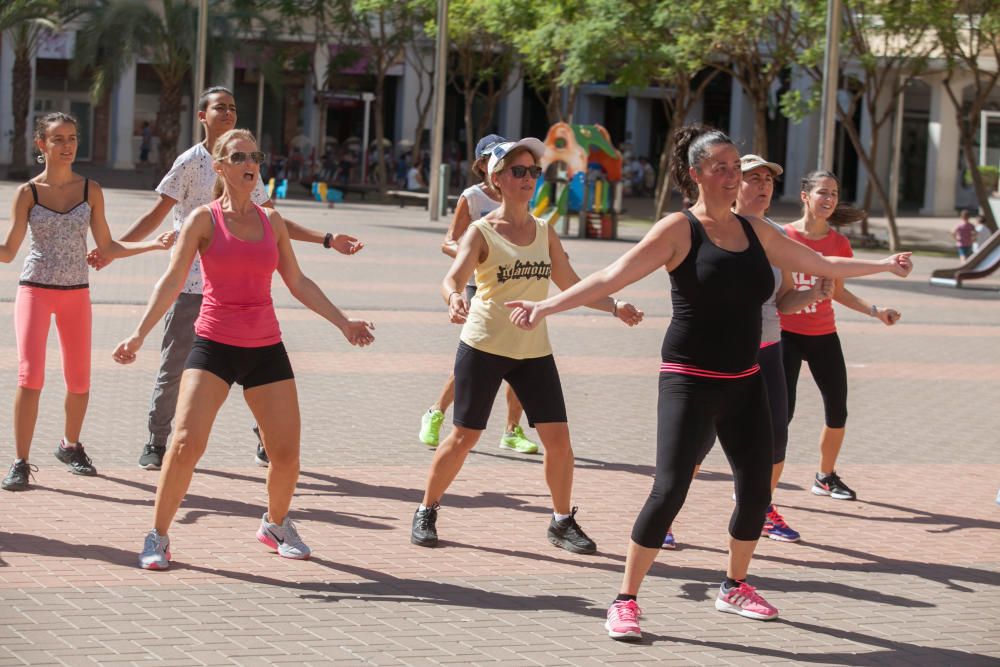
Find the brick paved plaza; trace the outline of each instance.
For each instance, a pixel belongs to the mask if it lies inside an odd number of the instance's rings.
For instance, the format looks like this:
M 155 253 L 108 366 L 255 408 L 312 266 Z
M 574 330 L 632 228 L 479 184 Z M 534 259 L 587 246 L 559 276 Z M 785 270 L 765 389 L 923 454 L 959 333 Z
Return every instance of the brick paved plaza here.
M 167 573 L 138 570 L 135 555 L 150 524 L 157 474 L 137 468 L 160 341 L 159 327 L 131 367 L 115 366 L 109 352 L 135 326 L 154 282 L 167 263 L 165 253 L 120 261 L 94 276 L 94 382 L 83 439 L 101 474 L 93 479 L 69 475 L 51 455 L 62 429 L 62 383 L 54 331 L 49 345 L 48 382 L 34 443 L 35 487 L 27 493 L 0 493 L 0 665 L 156 663 L 166 665 L 233 664 L 674 664 L 965 665 L 1000 663 L 1000 507 L 994 503 L 1000 481 L 1000 293 L 992 289 L 949 290 L 927 286 L 929 272 L 954 261 L 920 256 L 909 281 L 880 276 L 851 283 L 859 294 L 881 306 L 898 306 L 904 320 L 891 329 L 858 314 L 837 309 L 850 375 L 850 420 L 840 471 L 861 497 L 855 504 L 810 495 L 822 409 L 818 394 L 804 370 L 784 478 L 775 499 L 804 540 L 797 545 L 762 540 L 750 578 L 781 611 L 781 619 L 767 624 L 718 613 L 711 603 L 724 569 L 732 476 L 716 447 L 674 527 L 681 549 L 662 553 L 642 591 L 644 641 L 636 646 L 614 643 L 603 630 L 603 616 L 619 585 L 629 529 L 651 483 L 658 355 L 670 312 L 664 272 L 656 273 L 622 294 L 646 310 L 646 322 L 631 330 L 603 313 L 580 311 L 552 318 L 550 329 L 564 384 L 577 459 L 575 500 L 581 524 L 600 546 L 594 556 L 575 556 L 550 546 L 545 537 L 549 506 L 539 460 L 498 449 L 504 402 L 498 399 L 489 428 L 444 502 L 438 525 L 443 546 L 432 551 L 410 545 L 408 532 L 432 453 L 416 440 L 420 415 L 435 398 L 452 362 L 459 328 L 449 323 L 436 288 L 448 265 L 438 248 L 445 223 L 430 224 L 421 210 L 348 203 L 330 211 L 315 203 L 293 200 L 280 210 L 306 225 L 355 234 L 368 248 L 349 259 L 315 245 L 297 247 L 301 263 L 337 304 L 376 322 L 376 343 L 365 350 L 350 348 L 335 329 L 295 303 L 276 277 L 275 299 L 297 376 L 303 417 L 303 469 L 292 514 L 316 556 L 309 562 L 280 561 L 253 538 L 264 506 L 264 472 L 253 463 L 252 420 L 237 390 L 222 411 L 194 482 L 171 531 L 174 565 Z M 1 403 L 11 405 L 18 363 L 10 317 L 24 249 L 14 264 L 0 266 Z M 597 269 L 630 247 L 628 242 L 570 241 L 565 245 L 581 275 Z M 108 190 L 109 215 L 116 236 L 153 201 L 149 192 Z M 4 471 L 13 455 L 10 408 L 0 411 Z M 14 185 L 0 184 L 0 211 L 9 212 Z

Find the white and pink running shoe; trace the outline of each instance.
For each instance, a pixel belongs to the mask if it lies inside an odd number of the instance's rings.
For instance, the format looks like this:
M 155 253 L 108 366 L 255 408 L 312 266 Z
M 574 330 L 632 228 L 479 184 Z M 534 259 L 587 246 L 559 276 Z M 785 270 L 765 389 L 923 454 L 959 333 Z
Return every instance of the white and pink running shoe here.
M 610 637 L 617 640 L 630 641 L 636 641 L 641 640 L 641 633 L 638 619 L 641 614 L 641 610 L 635 600 L 616 600 L 608 609 L 605 627 Z
M 759 620 L 771 620 L 778 617 L 778 610 L 757 593 L 755 588 L 742 581 L 739 586 L 734 587 L 725 592 L 721 586 L 715 604 L 716 609 L 723 612 L 737 614 L 749 618 Z

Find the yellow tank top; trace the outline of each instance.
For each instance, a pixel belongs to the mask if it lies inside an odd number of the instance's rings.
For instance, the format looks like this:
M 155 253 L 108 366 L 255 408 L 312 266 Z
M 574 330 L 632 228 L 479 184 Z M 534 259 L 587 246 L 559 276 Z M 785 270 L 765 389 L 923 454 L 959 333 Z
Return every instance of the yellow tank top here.
M 534 330 L 528 331 L 518 328 L 509 321 L 510 311 L 503 303 L 513 300 L 541 301 L 548 296 L 551 270 L 547 223 L 533 217 L 536 226 L 535 240 L 527 246 L 515 245 L 497 233 L 488 221 L 481 219 L 470 223 L 484 236 L 488 249 L 487 259 L 476 267 L 474 276 L 477 291 L 471 302 L 468 318 L 462 329 L 461 340 L 477 350 L 510 358 L 523 359 L 543 357 L 552 354 L 545 320 Z

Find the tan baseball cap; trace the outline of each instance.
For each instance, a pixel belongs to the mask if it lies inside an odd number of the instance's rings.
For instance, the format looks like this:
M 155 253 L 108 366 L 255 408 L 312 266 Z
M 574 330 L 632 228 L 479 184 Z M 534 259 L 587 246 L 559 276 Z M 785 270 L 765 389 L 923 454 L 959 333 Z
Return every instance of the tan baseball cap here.
M 783 174 L 783 168 L 776 163 L 770 162 L 755 154 L 748 154 L 741 157 L 741 171 L 744 173 L 763 166 L 771 170 L 775 176 Z

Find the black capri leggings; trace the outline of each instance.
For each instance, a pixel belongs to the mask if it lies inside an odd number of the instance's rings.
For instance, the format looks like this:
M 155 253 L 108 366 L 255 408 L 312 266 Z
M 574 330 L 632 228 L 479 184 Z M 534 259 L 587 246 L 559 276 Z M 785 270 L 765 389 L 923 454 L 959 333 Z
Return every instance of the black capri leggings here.
M 760 372 L 765 384 L 770 412 L 774 449 L 772 462 L 777 465 L 785 460 L 788 440 L 788 401 L 785 375 L 782 358 L 781 341 L 759 349 L 758 358 Z M 715 429 L 713 428 L 703 444 L 696 463 L 700 466 L 712 448 L 716 439 Z
M 837 333 L 821 335 L 805 335 L 782 331 L 782 350 L 788 397 L 788 423 L 793 419 L 796 402 L 796 389 L 802 361 L 806 361 L 823 399 L 826 426 L 830 428 L 844 428 L 847 420 L 847 377 L 845 361 Z
M 659 378 L 656 471 L 652 490 L 633 527 L 632 540 L 645 548 L 659 548 L 669 527 L 685 501 L 700 448 L 710 431 L 715 430 L 733 471 L 737 501 L 729 525 L 729 533 L 734 539 L 751 541 L 759 539 L 770 497 L 770 483 L 773 453 L 772 432 L 764 382 L 759 373 L 740 379 L 710 379 L 673 373 L 661 373 Z

